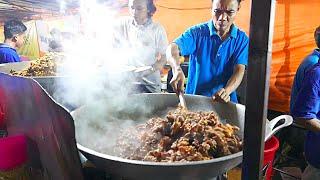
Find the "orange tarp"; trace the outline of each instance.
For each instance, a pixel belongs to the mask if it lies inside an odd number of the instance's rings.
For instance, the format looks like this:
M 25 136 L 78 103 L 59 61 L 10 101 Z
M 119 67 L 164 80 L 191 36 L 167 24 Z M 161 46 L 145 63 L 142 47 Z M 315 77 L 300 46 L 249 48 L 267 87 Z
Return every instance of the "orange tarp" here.
M 289 108 L 289 102 L 291 86 L 295 72 L 303 58 L 311 52 L 316 46 L 314 42 L 313 33 L 315 28 L 320 25 L 320 18 L 319 14 L 320 10 L 320 0 L 278 0 L 276 3 L 276 14 L 273 41 L 273 52 L 270 83 L 269 109 L 278 111 L 287 112 Z M 211 0 L 157 0 L 156 2 L 158 11 L 155 15 L 155 19 L 162 23 L 166 28 L 169 40 L 171 41 L 184 31 L 188 27 L 196 24 L 202 22 L 209 20 L 211 16 Z M 240 28 L 249 33 L 251 1 L 246 0 L 241 3 L 240 12 L 236 20 L 236 23 Z
M 284 112 L 289 111 L 289 104 L 291 87 L 296 70 L 301 62 L 316 46 L 313 33 L 316 27 L 320 25 L 320 18 L 319 14 L 320 10 L 320 0 L 278 0 L 276 8 L 276 14 L 273 43 L 273 53 L 270 83 L 269 108 L 275 110 Z

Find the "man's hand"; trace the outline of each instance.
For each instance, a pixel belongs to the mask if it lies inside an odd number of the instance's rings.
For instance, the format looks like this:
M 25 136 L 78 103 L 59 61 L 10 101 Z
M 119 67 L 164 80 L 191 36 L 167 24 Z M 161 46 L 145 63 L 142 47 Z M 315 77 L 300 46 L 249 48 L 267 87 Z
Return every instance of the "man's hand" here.
M 184 91 L 184 86 L 185 76 L 181 68 L 180 67 L 172 70 L 173 74 L 173 76 L 170 82 L 170 86 L 171 85 L 173 89 L 177 94 Z
M 212 98 L 215 102 L 215 100 L 226 103 L 230 101 L 230 92 L 228 92 L 223 88 L 221 88 L 218 92 L 214 93 L 216 94 L 212 96 Z
M 295 118 L 295 122 L 300 125 L 301 125 L 308 130 L 318 133 L 320 132 L 320 120 L 315 118 L 314 119 L 302 118 Z
M 174 43 L 173 43 L 169 45 L 166 52 L 166 55 L 168 62 L 172 69 L 173 76 L 170 82 L 170 84 L 175 92 L 178 94 L 183 91 L 184 91 L 184 86 L 185 76 L 180 66 L 180 53 L 178 45 Z

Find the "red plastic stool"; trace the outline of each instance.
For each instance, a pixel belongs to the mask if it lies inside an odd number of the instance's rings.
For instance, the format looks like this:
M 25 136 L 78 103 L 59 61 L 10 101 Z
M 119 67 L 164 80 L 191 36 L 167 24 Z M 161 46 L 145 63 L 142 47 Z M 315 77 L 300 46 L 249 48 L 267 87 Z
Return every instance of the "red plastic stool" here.
M 11 170 L 24 164 L 27 162 L 27 141 L 25 136 L 23 135 L 19 135 L 17 136 L 16 136 L 0 138 L 0 171 L 4 171 Z
M 17 135 L 19 136 L 15 136 L 0 138 L 0 177 L 4 179 L 13 180 L 18 179 L 25 180 L 29 180 L 30 178 L 30 173 L 28 170 L 26 165 L 27 161 L 27 141 L 26 136 L 22 135 Z

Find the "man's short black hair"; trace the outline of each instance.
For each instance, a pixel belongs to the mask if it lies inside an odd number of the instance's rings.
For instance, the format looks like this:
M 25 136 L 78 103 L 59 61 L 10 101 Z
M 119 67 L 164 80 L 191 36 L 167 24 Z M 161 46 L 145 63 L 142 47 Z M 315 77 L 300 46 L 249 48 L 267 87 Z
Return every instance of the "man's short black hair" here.
M 4 33 L 5 39 L 9 39 L 15 36 L 16 35 L 20 34 L 26 31 L 27 29 L 27 28 L 21 21 L 17 20 L 8 20 L 10 21 L 6 21 L 4 25 Z
M 153 15 L 156 11 L 156 7 L 154 3 L 154 0 L 145 0 L 147 1 L 147 5 L 148 15 L 150 17 L 154 16 Z

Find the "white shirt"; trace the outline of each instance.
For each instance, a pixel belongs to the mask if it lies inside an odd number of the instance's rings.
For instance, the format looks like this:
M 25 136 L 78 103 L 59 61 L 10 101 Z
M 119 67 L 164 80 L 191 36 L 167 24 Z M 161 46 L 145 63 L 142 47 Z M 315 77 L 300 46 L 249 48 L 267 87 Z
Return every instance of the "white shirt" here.
M 116 28 L 115 37 L 117 44 L 130 50 L 126 50 L 126 53 L 128 53 L 128 65 L 137 67 L 146 66 L 151 66 L 156 62 L 159 55 L 165 55 L 166 50 L 168 43 L 166 32 L 163 26 L 159 23 L 153 22 L 151 18 L 143 25 L 136 25 L 134 19 L 130 17 L 121 18 L 117 27 Z M 147 88 L 153 92 L 160 92 L 160 72 L 159 70 L 143 78 L 147 80 L 137 80 L 146 85 Z

